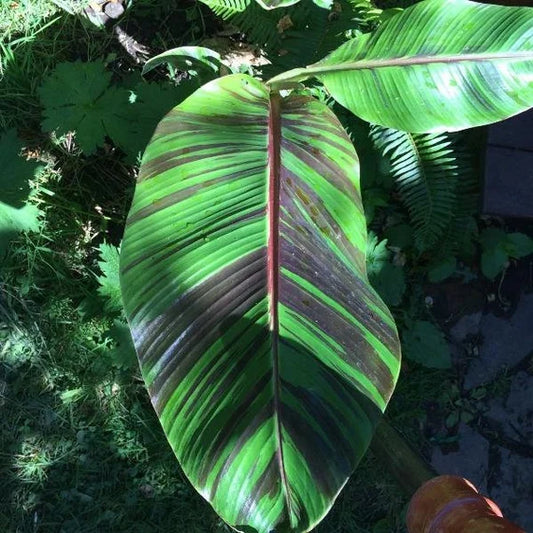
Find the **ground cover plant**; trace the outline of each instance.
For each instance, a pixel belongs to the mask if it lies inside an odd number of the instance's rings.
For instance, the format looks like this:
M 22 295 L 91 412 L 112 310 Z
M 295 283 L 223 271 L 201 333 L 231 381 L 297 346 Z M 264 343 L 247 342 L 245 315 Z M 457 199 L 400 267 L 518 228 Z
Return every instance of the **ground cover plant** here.
M 230 531 L 197 495 L 178 466 L 151 409 L 137 365 L 122 309 L 118 276 L 118 251 L 138 169 L 137 160 L 161 117 L 205 82 L 218 77 L 217 57 L 226 64 L 221 70 L 272 77 L 289 68 L 315 62 L 347 40 L 377 28 L 399 9 L 384 12 L 366 2 L 340 3 L 329 10 L 303 3 L 268 12 L 251 4 L 242 13 L 233 13 L 229 27 L 198 5 L 140 0 L 133 2 L 119 26 L 155 53 L 181 46 L 200 45 L 220 48 L 206 67 L 190 55 L 167 68 L 166 63 L 145 70 L 119 41 L 111 28 L 96 28 L 87 19 L 63 12 L 52 2 L 34 2 L 28 11 L 23 3 L 3 4 L 0 95 L 1 143 L 2 183 L 1 349 L 0 401 L 2 405 L 1 455 L 0 526 L 7 531 Z M 478 176 L 472 146 L 480 146 L 479 135 L 425 134 L 406 136 L 395 130 L 367 124 L 331 101 L 322 87 L 311 82 L 307 90 L 334 110 L 359 150 L 365 218 L 371 229 L 367 252 L 369 278 L 391 309 L 400 330 L 408 362 L 388 410 L 391 418 L 421 450 L 426 439 L 453 440 L 453 421 L 444 423 L 458 408 L 443 392 L 455 382 L 448 348 L 426 296 L 426 280 L 483 278 L 476 261 L 476 249 L 500 257 L 493 249 L 505 249 L 506 259 L 498 268 L 505 269 L 526 252 L 529 241 L 507 230 L 496 239 L 477 241 L 476 230 L 486 224 L 474 218 Z M 404 498 L 388 473 L 367 453 L 329 516 L 315 530 L 320 531 L 404 531 Z M 442 424 L 432 432 L 419 431 L 427 417 L 425 402 L 437 405 Z M 272 62 L 257 66 L 257 49 Z M 440 207 L 430 217 L 424 207 L 434 202 Z M 427 356 L 426 343 L 440 347 Z M 257 46 L 251 55 L 243 42 Z M 235 50 L 241 51 L 240 62 L 234 63 Z M 263 24 L 252 24 L 260 15 Z

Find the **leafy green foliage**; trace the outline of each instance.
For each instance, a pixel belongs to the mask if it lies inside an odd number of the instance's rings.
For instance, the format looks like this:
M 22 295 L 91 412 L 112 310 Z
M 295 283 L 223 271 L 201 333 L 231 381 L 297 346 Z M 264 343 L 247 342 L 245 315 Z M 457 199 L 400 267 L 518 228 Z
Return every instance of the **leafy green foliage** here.
M 391 259 L 391 253 L 387 246 L 387 240 L 378 241 L 378 237 L 370 231 L 368 240 L 367 257 L 367 267 L 369 280 L 388 306 L 396 306 L 400 304 L 406 288 L 404 269 L 400 266 L 392 264 Z
M 228 18 L 238 13 L 245 11 L 246 8 L 255 3 L 253 0 L 200 0 L 207 5 L 218 15 L 224 18 Z M 263 9 L 269 10 L 278 9 L 296 4 L 301 0 L 256 0 L 257 4 Z M 319 7 L 325 9 L 329 9 L 334 1 L 332 0 L 312 0 Z
M 471 134 L 412 134 L 374 125 L 366 126 L 363 121 L 348 117 L 345 123 L 361 158 L 361 179 L 366 216 L 369 224 L 373 221 L 376 210 L 389 217 L 383 233 L 391 246 L 405 250 L 414 248 L 417 253 L 431 253 L 431 266 L 457 256 L 470 259 L 474 251 L 474 237 L 477 232 L 477 224 L 472 216 L 478 211 L 479 179 L 480 169 L 476 166 L 473 154 L 480 150 L 482 140 Z M 407 217 L 402 209 L 397 211 L 398 204 L 390 198 L 398 199 L 407 212 Z
M 43 131 L 54 132 L 60 136 L 73 131 L 76 132 L 76 140 L 84 153 L 91 154 L 95 152 L 96 148 L 103 145 L 110 126 L 119 122 L 119 128 L 127 129 L 130 125 L 116 113 L 128 103 L 129 94 L 126 90 L 110 86 L 111 78 L 111 73 L 105 70 L 103 61 L 87 62 L 78 61 L 74 63 L 60 63 L 40 87 L 39 93 L 44 110 Z
M 447 134 L 416 134 L 375 126 L 371 129 L 371 136 L 377 148 L 390 162 L 390 171 L 395 180 L 399 194 L 408 210 L 415 233 L 415 245 L 421 252 L 435 246 L 452 220 L 456 201 L 455 191 L 459 177 L 465 166 L 457 152 L 452 147 L 452 140 Z
M 223 18 L 228 18 L 232 16 L 245 10 L 249 5 L 255 3 L 251 0 L 202 0 L 202 2 L 209 6 L 214 12 L 214 13 Z
M 424 366 L 431 368 L 447 369 L 451 367 L 451 356 L 449 347 L 441 330 L 436 327 L 433 323 L 427 321 L 417 320 L 402 331 L 402 345 L 403 353 L 407 358 Z
M 25 231 L 36 231 L 39 226 L 39 220 L 40 210 L 27 202 L 30 192 L 30 180 L 34 178 L 43 166 L 35 161 L 29 161 L 20 154 L 25 145 L 17 136 L 17 132 L 13 129 L 4 133 L 0 138 L 0 257 L 4 254 L 9 242 L 17 233 Z
M 122 86 L 111 84 L 111 72 L 107 71 L 102 61 L 88 62 L 77 61 L 72 63 L 61 63 L 41 85 L 39 92 L 45 115 L 42 125 L 44 131 L 53 132 L 60 136 L 70 132 L 75 132 L 77 142 L 84 153 L 88 155 L 93 154 L 97 148 L 103 146 L 107 136 L 126 153 L 129 162 L 135 162 L 139 152 L 144 149 L 157 122 L 173 107 L 198 86 L 192 82 L 185 82 L 179 86 L 163 86 L 153 83 L 145 83 L 137 77 L 132 78 L 128 84 Z
M 529 8 L 513 8 L 478 4 L 465 0 L 428 0 L 415 5 L 385 21 L 376 31 L 348 41 L 316 64 L 283 73 L 267 82 L 273 88 L 283 88 L 284 84 L 315 78 L 322 82 L 336 101 L 365 120 L 388 127 L 417 133 L 454 131 L 498 121 L 528 109 L 533 98 L 533 87 L 529 82 L 533 66 L 532 53 L 528 39 L 523 38 L 531 26 L 533 15 Z M 506 32 L 500 31 L 500 20 L 512 11 L 513 18 L 507 18 Z M 470 31 L 475 25 L 477 32 Z M 443 102 L 454 102 L 450 106 Z M 465 84 L 465 76 L 470 80 Z
M 350 141 L 329 107 L 307 96 L 272 96 L 265 85 L 247 75 L 233 74 L 206 84 L 162 121 L 145 152 L 121 250 L 121 282 L 124 304 L 146 383 L 168 439 L 190 480 L 229 524 L 239 530 L 252 528 L 262 533 L 289 528 L 296 533 L 310 530 L 330 509 L 336 495 L 368 446 L 372 431 L 391 394 L 399 367 L 397 333 L 388 309 L 369 284 L 365 269 L 366 227 L 359 196 L 357 156 Z M 344 450 L 316 427 L 326 426 L 346 442 Z M 242 361 L 241 385 L 225 377 L 236 371 L 236 361 Z M 308 462 L 329 449 L 326 463 Z M 198 368 L 206 369 L 204 386 L 198 386 Z M 212 394 L 219 394 L 232 402 L 212 403 Z M 248 467 L 260 454 L 252 479 Z M 184 357 L 190 357 L 189 371 L 180 367 Z M 363 373 L 361 368 L 381 368 L 380 372 Z M 279 162 L 273 166 L 272 153 L 280 153 Z M 188 416 L 178 405 L 190 404 Z M 273 288 L 272 277 L 279 280 L 279 291 Z M 227 497 L 238 486 L 238 498 Z M 284 191 L 271 200 L 276 187 Z M 161 380 L 161 367 L 170 378 Z M 312 398 L 302 391 L 313 390 Z
M 131 370 L 137 368 L 138 363 L 135 350 L 128 325 L 125 321 L 119 320 L 115 320 L 112 326 L 106 333 L 112 344 L 111 348 L 108 352 L 108 356 L 111 360 L 113 365 L 118 368 L 124 370 Z
M 105 306 L 106 310 L 112 313 L 122 311 L 122 300 L 120 288 L 119 271 L 119 252 L 118 248 L 107 243 L 101 243 L 99 249 L 100 260 L 97 262 L 102 274 L 96 278 L 99 284 L 98 292 L 105 300 Z
M 42 167 L 42 164 L 34 160 L 29 160 L 21 155 L 25 144 L 18 138 L 16 130 L 12 129 L 0 135 L 0 199 L 2 202 L 18 208 L 23 206 L 28 198 L 30 191 L 30 181 Z
M 482 249 L 481 260 L 481 266 L 482 272 L 488 279 L 494 279 L 508 264 L 510 258 L 517 259 L 533 254 L 533 239 L 527 235 L 520 233 L 507 233 L 501 229 L 495 228 L 485 228 L 480 235 L 480 241 Z
M 182 80 L 177 87 L 142 81 L 137 66 L 103 34 L 84 29 L 71 17 L 46 18 L 44 25 L 28 24 L 25 19 L 50 2 L 37 0 L 17 6 L 0 7 L 2 28 L 21 27 L 20 39 L 1 47 L 0 121 L 8 127 L 16 125 L 39 149 L 55 165 L 31 184 L 31 203 L 27 202 L 28 180 L 21 177 L 20 187 L 9 192 L 15 205 L 8 204 L 10 231 L 28 228 L 27 218 L 35 220 L 38 233 L 29 232 L 10 247 L 2 264 L 2 291 L 0 303 L 0 406 L 9 406 L 0 425 L 0 476 L 10 500 L 0 517 L 0 529 L 8 531 L 59 528 L 66 533 L 85 531 L 143 531 L 148 530 L 228 533 L 229 529 L 196 498 L 161 435 L 161 429 L 141 386 L 127 325 L 121 317 L 116 270 L 117 250 L 106 244 L 99 246 L 99 269 L 96 265 L 94 245 L 102 240 L 119 242 L 135 174 L 134 164 L 161 116 L 198 86 L 192 66 L 182 62 L 168 68 L 171 80 Z M 456 180 L 453 214 L 433 245 L 420 252 L 406 202 L 398 202 L 400 174 L 391 176 L 391 160 L 352 136 L 363 167 L 362 185 L 367 219 L 377 234 L 369 252 L 369 278 L 390 305 L 402 305 L 394 312 L 408 332 L 417 328 L 411 317 L 420 317 L 424 294 L 419 279 L 442 279 L 452 271 L 455 257 L 473 255 L 472 236 L 476 233 L 474 192 L 477 184 L 471 173 Z M 265 12 L 255 0 L 239 14 L 226 1 L 217 4 L 233 14 L 231 22 L 273 62 L 262 70 L 266 76 L 317 61 L 350 38 L 367 39 L 363 34 L 398 16 L 396 11 L 381 12 L 366 1 L 338 2 L 328 11 L 309 2 Z M 316 531 L 351 530 L 402 531 L 402 498 L 372 456 L 363 461 L 358 475 L 348 484 L 346 499 Z M 37 94 L 42 74 L 75 57 L 106 58 L 98 71 L 108 77 L 99 95 L 87 87 L 92 96 L 85 102 L 79 96 L 64 110 L 58 101 L 64 88 L 56 81 L 56 100 L 50 99 L 51 118 L 56 118 L 57 134 L 73 130 L 81 150 L 72 149 L 70 136 L 42 144 Z M 194 41 L 214 31 L 211 20 L 195 6 L 184 9 L 177 0 L 163 3 L 152 0 L 136 0 L 127 25 L 149 40 L 152 26 L 158 36 L 146 44 L 153 48 L 181 46 L 191 34 Z M 420 437 L 418 422 L 424 414 L 423 401 L 440 387 L 443 373 L 412 364 L 389 411 L 399 425 L 412 428 L 413 442 Z M 504 245 L 507 261 L 529 249 L 528 238 L 514 236 Z M 324 87 L 298 89 L 298 94 L 329 101 Z M 406 348 L 422 344 L 420 338 L 439 339 L 423 326 Z M 102 95 L 105 91 L 121 95 L 121 106 L 111 106 Z M 380 6 L 407 5 L 411 0 L 381 2 Z M 419 98 L 410 98 L 399 104 L 418 108 Z M 3 21 L 12 15 L 22 20 L 14 26 Z M 150 73 L 150 80 L 160 79 L 163 68 Z M 40 28 L 41 34 L 24 34 L 27 28 Z M 150 16 L 136 18 L 138 5 Z M 425 88 L 426 78 L 408 86 Z M 416 32 L 404 41 L 411 44 L 418 38 Z M 194 29 L 183 30 L 179 18 Z M 62 113 L 69 127 L 60 125 Z M 458 166 L 469 166 L 458 156 Z M 391 41 L 392 50 L 402 35 Z M 452 11 L 459 3 L 447 2 Z M 211 256 L 202 268 L 212 266 Z M 67 94 L 76 92 L 66 84 Z M 17 166 L 25 159 L 13 158 Z
M 375 9 L 368 0 L 340 0 L 329 10 L 325 10 L 310 2 L 302 2 L 296 5 L 277 10 L 265 11 L 254 1 L 242 12 L 232 17 L 231 22 L 247 35 L 248 39 L 260 46 L 270 61 L 270 65 L 265 65 L 261 70 L 263 79 L 274 76 L 284 71 L 301 65 L 316 62 L 348 39 L 377 26 L 381 10 Z
M 197 88 L 197 82 L 193 80 L 186 80 L 178 86 L 166 85 L 141 81 L 130 85 L 128 102 L 117 111 L 118 120 L 108 124 L 108 134 L 113 141 L 126 155 L 126 162 L 135 163 L 139 156 L 145 148 L 159 120 L 178 103 Z

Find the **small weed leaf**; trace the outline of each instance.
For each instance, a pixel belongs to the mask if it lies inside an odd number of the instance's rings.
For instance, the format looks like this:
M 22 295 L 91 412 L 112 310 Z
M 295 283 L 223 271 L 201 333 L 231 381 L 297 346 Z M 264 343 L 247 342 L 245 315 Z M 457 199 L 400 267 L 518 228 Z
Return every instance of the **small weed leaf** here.
M 430 322 L 417 320 L 412 326 L 403 331 L 402 340 L 402 346 L 404 355 L 409 359 L 418 363 L 426 367 L 443 369 L 451 367 L 451 356 L 448 344 L 447 344 L 442 331 Z
M 377 237 L 373 232 L 369 232 L 367 255 L 366 261 L 369 280 L 386 304 L 394 306 L 400 304 L 406 288 L 405 277 L 402 267 L 394 265 L 390 262 L 390 258 L 391 254 L 387 247 L 387 239 L 379 241 Z
M 83 63 L 79 61 L 72 63 L 60 63 L 39 89 L 39 94 L 44 110 L 45 118 L 42 123 L 43 130 L 49 132 L 55 131 L 59 136 L 75 130 L 78 144 L 85 154 L 91 154 L 95 152 L 96 148 L 103 145 L 109 127 L 121 120 L 120 115 L 116 113 L 128 103 L 129 92 L 125 89 L 110 86 L 111 74 L 105 70 L 104 63 L 100 61 Z M 119 127 L 127 129 L 130 125 L 124 120 Z
M 507 234 L 502 229 L 496 228 L 487 228 L 480 233 L 480 241 L 482 249 L 481 262 L 482 273 L 491 280 L 501 273 L 508 264 L 509 258 L 518 259 L 525 257 L 533 253 L 533 239 L 527 235 L 518 232 Z
M 532 238 L 525 234 L 516 232 L 518 233 L 512 233 L 507 235 L 506 241 L 507 245 L 506 247 L 508 252 L 511 257 L 518 259 L 533 254 L 533 238 Z
M 137 359 L 135 350 L 129 328 L 126 322 L 118 320 L 115 320 L 113 326 L 108 330 L 107 335 L 113 343 L 113 348 L 110 349 L 109 356 L 113 365 L 120 369 L 129 370 L 137 367 Z
M 105 300 L 105 309 L 109 312 L 120 312 L 122 309 L 122 302 L 119 278 L 119 252 L 118 248 L 107 243 L 102 243 L 99 247 L 100 258 L 98 265 L 103 275 L 97 277 L 97 280 L 100 285 L 98 292 Z
M 500 273 L 503 271 L 508 262 L 509 256 L 503 247 L 497 245 L 497 247 L 488 249 L 482 252 L 481 259 L 481 268 L 483 275 L 492 280 Z
M 401 303 L 406 287 L 405 277 L 404 272 L 402 267 L 393 264 L 389 262 L 382 263 L 381 269 L 377 272 L 369 275 L 369 281 L 388 306 L 396 306 Z
M 373 231 L 368 232 L 368 241 L 366 259 L 367 275 L 378 274 L 383 266 L 389 259 L 390 253 L 387 247 L 387 239 L 380 241 Z

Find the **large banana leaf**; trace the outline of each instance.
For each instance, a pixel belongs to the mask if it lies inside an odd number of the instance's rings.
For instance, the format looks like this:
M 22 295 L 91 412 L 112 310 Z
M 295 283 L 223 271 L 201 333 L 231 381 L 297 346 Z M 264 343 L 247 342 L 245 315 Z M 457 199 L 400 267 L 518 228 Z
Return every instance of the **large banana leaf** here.
M 485 5 L 463 0 L 426 0 L 389 19 L 376 31 L 346 42 L 322 61 L 309 67 L 290 71 L 269 81 L 273 86 L 285 80 L 302 80 L 313 76 L 321 80 L 337 101 L 367 121 L 398 129 L 416 132 L 451 131 L 498 121 L 523 111 L 533 105 L 533 9 Z
M 208 500 L 224 520 L 241 532 L 308 532 L 324 516 L 369 444 L 373 430 L 393 391 L 399 368 L 399 344 L 392 316 L 367 281 L 365 265 L 366 233 L 358 180 L 358 162 L 353 146 L 330 109 L 309 97 L 270 95 L 267 87 L 247 75 L 231 75 L 207 84 L 172 111 L 160 124 L 145 154 L 121 250 L 121 284 L 125 308 L 148 390 L 169 441 L 193 486 Z

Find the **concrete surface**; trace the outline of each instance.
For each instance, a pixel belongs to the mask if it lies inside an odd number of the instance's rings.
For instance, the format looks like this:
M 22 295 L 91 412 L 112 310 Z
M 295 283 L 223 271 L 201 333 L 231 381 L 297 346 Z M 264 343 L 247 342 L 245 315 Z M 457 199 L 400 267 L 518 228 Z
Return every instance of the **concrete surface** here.
M 533 111 L 529 111 L 489 127 L 488 143 L 486 152 L 485 177 L 483 196 L 483 212 L 487 214 L 512 217 L 533 218 L 533 137 L 531 133 L 533 129 Z
M 481 492 L 492 498 L 501 508 L 505 516 L 514 521 L 528 532 L 533 533 L 533 294 L 522 294 L 515 311 L 510 318 L 500 318 L 488 313 L 478 312 L 462 317 L 450 331 L 450 341 L 454 349 L 464 361 L 468 361 L 461 392 L 461 397 L 468 398 L 473 388 L 483 386 L 486 390 L 485 398 L 475 402 L 479 411 L 473 421 L 467 424 L 461 422 L 457 428 L 457 446 L 448 452 L 436 445 L 432 452 L 431 461 L 437 472 L 460 475 L 471 480 Z M 478 350 L 471 352 L 472 339 L 478 340 Z
M 533 351 L 533 294 L 523 296 L 519 302 L 516 310 L 510 319 L 496 317 L 491 314 L 483 315 L 480 320 L 477 332 L 481 335 L 482 341 L 479 351 L 479 357 L 471 361 L 464 382 L 464 389 L 468 390 L 495 379 L 500 372 L 516 365 Z

